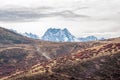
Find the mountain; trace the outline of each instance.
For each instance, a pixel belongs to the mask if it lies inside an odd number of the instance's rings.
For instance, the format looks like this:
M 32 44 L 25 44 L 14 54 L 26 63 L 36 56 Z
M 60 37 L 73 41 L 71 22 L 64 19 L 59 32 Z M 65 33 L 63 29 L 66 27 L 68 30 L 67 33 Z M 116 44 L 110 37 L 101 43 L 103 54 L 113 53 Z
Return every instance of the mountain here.
M 4 43 L 8 44 L 13 43 L 17 44 L 24 43 L 30 43 L 31 41 L 32 40 L 19 34 L 13 31 L 0 27 L 0 43 Z
M 24 32 L 26 33 L 22 34 L 27 37 L 35 39 L 39 39 L 39 36 L 35 34 L 31 33 Z
M 86 36 L 88 37 L 80 38 L 78 39 L 82 42 L 94 41 L 99 40 L 97 37 L 93 36 Z
M 92 41 L 101 40 L 105 40 L 105 38 L 98 38 L 95 36 L 90 36 L 77 38 L 70 33 L 66 28 L 62 30 L 63 29 L 59 29 L 52 28 L 48 29 L 45 33 L 43 37 L 42 35 L 42 40 L 48 41 L 59 42 L 85 42 Z M 35 39 L 39 39 L 41 38 L 37 35 L 30 32 L 31 33 L 24 32 L 26 33 L 20 33 L 21 35 L 31 38 Z M 19 34 L 16 30 L 10 29 L 12 31 Z
M 57 42 L 73 42 L 77 39 L 65 28 L 66 29 L 61 29 L 49 28 L 42 37 L 42 40 L 50 41 Z
M 77 38 L 69 32 L 66 28 L 64 29 L 63 29 L 49 28 L 42 37 L 41 39 L 47 41 L 60 42 L 86 42 L 91 41 L 104 40 L 104 38 L 102 38 L 98 39 L 98 38 L 94 36 L 90 36 Z
M 78 38 L 78 39 L 80 42 L 84 42 L 95 41 L 101 40 L 105 40 L 105 38 L 101 37 L 103 38 L 97 38 L 96 36 L 90 35 L 92 36 L 82 37 Z
M 9 30 L 18 34 L 20 34 L 27 37 L 35 39 L 39 39 L 39 36 L 30 32 L 31 33 L 26 32 L 24 33 L 20 33 L 13 29 L 9 29 Z

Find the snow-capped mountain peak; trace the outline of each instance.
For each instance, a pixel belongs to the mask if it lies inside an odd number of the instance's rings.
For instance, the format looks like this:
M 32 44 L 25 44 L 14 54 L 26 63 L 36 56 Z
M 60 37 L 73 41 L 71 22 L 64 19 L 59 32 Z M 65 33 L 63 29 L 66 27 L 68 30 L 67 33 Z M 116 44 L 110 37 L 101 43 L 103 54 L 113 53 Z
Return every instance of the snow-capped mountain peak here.
M 39 39 L 39 36 L 35 34 L 31 33 L 28 33 L 26 32 L 22 34 L 24 35 L 24 36 L 35 39 Z
M 75 37 L 67 30 L 69 29 L 64 28 L 66 29 L 59 29 L 53 28 L 49 28 L 42 37 L 43 40 L 57 42 L 71 42 L 75 41 Z
M 93 41 L 99 40 L 98 39 L 98 38 L 94 36 L 89 36 L 80 38 L 78 39 L 82 42 Z

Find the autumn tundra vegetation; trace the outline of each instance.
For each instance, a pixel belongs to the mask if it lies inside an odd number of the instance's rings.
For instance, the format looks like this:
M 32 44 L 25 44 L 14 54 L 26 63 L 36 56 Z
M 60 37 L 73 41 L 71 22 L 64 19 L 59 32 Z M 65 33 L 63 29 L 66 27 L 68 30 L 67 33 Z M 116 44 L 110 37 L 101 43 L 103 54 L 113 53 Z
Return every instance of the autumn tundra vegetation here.
M 33 39 L 25 37 L 16 33 L 3 28 L 0 28 L 0 80 L 120 80 L 120 38 L 116 38 L 105 40 L 100 41 L 82 42 L 53 42 L 38 40 Z

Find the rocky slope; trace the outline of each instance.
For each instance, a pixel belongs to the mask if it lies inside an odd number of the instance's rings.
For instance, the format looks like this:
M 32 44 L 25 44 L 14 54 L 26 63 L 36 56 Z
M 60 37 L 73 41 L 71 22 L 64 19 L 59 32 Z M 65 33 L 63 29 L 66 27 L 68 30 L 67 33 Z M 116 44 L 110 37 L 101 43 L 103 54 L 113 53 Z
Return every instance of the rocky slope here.
M 39 63 L 33 66 L 28 70 L 27 71 L 23 71 L 19 72 L 19 71 L 12 75 L 8 77 L 6 77 L 6 80 L 8 79 L 9 80 L 42 80 L 63 80 L 119 80 L 120 78 L 120 69 L 120 38 L 115 38 L 117 39 L 112 39 L 104 41 L 101 41 L 99 42 L 104 44 L 100 45 L 96 45 L 92 47 L 89 47 L 85 49 L 81 50 L 77 50 L 73 55 L 69 55 L 61 57 L 56 58 L 53 60 L 46 61 L 41 63 Z M 92 45 L 94 43 L 88 43 Z M 20 74 L 17 74 L 18 73 Z

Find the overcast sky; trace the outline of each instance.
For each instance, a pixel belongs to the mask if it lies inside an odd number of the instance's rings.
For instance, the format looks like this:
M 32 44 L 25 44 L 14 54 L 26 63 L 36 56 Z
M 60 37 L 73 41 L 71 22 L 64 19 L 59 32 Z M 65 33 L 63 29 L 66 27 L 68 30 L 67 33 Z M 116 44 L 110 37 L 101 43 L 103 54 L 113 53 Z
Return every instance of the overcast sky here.
M 1 5 L 0 6 L 0 26 L 11 29 L 14 29 L 18 31 L 19 32 L 31 32 L 36 34 L 40 36 L 42 36 L 47 29 L 51 27 L 60 28 L 67 28 L 71 33 L 77 37 L 85 36 L 90 35 L 100 36 L 107 37 L 119 37 L 120 33 L 120 0 L 0 0 Z

